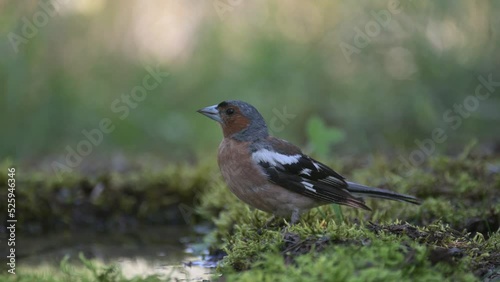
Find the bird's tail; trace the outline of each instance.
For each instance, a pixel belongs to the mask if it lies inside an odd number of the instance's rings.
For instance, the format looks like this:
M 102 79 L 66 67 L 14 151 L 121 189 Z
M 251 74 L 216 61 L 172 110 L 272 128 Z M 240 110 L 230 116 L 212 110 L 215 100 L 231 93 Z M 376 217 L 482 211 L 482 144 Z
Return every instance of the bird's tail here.
M 396 193 L 388 190 L 378 188 L 370 187 L 363 185 L 351 182 L 347 182 L 348 186 L 348 191 L 356 196 L 362 197 L 366 197 L 379 198 L 407 202 L 419 205 L 422 201 L 415 197 L 408 195 Z

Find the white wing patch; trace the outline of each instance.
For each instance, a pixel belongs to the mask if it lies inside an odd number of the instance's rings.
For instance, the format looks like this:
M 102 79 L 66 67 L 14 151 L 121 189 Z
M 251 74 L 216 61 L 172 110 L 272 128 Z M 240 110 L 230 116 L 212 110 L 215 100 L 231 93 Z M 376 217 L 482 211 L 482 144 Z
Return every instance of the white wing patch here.
M 313 184 L 310 183 L 306 181 L 302 181 L 301 184 L 303 184 L 306 189 L 315 193 L 317 192 L 316 189 L 313 188 Z
M 257 151 L 252 154 L 252 157 L 255 162 L 266 162 L 273 166 L 280 165 L 287 165 L 297 163 L 301 157 L 302 156 L 298 154 L 296 155 L 286 155 L 275 152 L 270 151 L 265 149 L 262 149 Z
M 304 175 L 310 176 L 312 171 L 311 169 L 305 168 L 301 170 L 299 174 Z
M 321 168 L 320 165 L 313 161 L 312 162 L 313 164 L 317 170 L 318 171 L 320 171 Z

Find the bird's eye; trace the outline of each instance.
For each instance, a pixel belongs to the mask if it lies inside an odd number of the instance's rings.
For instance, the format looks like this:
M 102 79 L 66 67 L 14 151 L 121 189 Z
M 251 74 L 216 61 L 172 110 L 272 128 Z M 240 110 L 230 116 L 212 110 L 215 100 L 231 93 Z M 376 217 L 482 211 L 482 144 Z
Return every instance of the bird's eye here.
M 233 108 L 229 108 L 225 110 L 225 113 L 228 115 L 232 115 L 234 113 L 234 109 Z

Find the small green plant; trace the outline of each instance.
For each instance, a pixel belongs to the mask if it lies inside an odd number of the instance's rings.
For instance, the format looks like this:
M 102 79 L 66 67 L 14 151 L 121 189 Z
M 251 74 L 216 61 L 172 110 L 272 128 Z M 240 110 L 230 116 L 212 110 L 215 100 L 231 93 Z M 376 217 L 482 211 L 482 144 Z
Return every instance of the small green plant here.
M 322 119 L 317 116 L 312 116 L 314 117 L 309 118 L 307 125 L 307 135 L 309 142 L 310 146 L 315 154 L 322 156 L 326 156 L 330 155 L 330 148 L 336 144 L 342 142 L 345 138 L 345 134 L 342 130 L 335 127 L 330 127 L 326 125 Z M 343 221 L 344 219 L 340 205 L 331 205 L 334 211 L 338 220 Z
M 335 127 L 327 126 L 322 119 L 317 116 L 313 116 L 308 119 L 307 125 L 307 137 L 309 141 L 309 145 L 314 153 L 321 156 L 328 156 L 331 152 L 331 147 L 341 142 L 345 139 L 345 135 L 344 131 L 340 129 Z
M 80 261 L 84 264 L 85 268 L 91 272 L 93 277 L 97 281 L 103 282 L 112 281 L 120 281 L 123 279 L 119 270 L 117 266 L 113 264 L 111 265 L 99 266 L 92 261 L 88 259 L 80 252 L 79 257 Z

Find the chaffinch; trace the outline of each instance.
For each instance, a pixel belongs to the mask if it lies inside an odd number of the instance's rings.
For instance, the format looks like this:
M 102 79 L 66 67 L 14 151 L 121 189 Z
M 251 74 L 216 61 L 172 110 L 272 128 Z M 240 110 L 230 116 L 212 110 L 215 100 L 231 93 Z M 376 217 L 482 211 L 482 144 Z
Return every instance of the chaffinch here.
M 198 110 L 198 112 L 220 123 L 224 137 L 219 147 L 218 154 L 218 164 L 222 175 L 230 190 L 242 201 L 260 210 L 279 216 L 291 216 L 291 224 L 296 223 L 301 213 L 315 207 L 332 203 L 370 210 L 365 204 L 362 197 L 370 197 L 409 202 L 415 204 L 420 204 L 419 200 L 412 196 L 397 193 L 383 189 L 370 187 L 348 181 L 342 176 L 324 164 L 306 155 L 296 146 L 286 141 L 270 136 L 265 121 L 259 112 L 251 105 L 241 101 L 232 100 Z

